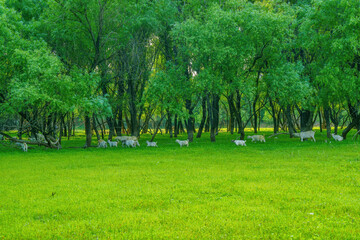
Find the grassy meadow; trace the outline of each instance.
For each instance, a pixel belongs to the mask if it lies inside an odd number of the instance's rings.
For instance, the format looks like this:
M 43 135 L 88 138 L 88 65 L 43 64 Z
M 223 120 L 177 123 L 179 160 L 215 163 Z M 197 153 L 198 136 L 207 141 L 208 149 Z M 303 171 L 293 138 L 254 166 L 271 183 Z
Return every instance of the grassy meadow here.
M 37 147 L 26 152 L 0 145 L 0 239 L 360 239 L 360 143 L 349 139 L 343 142 L 325 142 L 325 132 L 316 134 L 317 143 L 290 138 L 286 135 L 268 139 L 266 143 L 252 143 L 247 140 L 247 147 L 237 146 L 229 140 L 236 138 L 227 133 L 219 133 L 216 143 L 211 143 L 207 134 L 182 148 L 167 136 L 157 136 L 159 148 L 147 148 L 145 141 L 150 139 L 151 135 L 143 135 L 140 140 L 141 147 L 133 149 L 122 148 L 102 149 L 69 149 L 56 150 Z M 64 147 L 84 145 L 84 137 L 79 135 L 74 139 L 62 141 Z M 271 132 L 262 132 L 269 136 Z M 187 139 L 185 135 L 178 139 Z

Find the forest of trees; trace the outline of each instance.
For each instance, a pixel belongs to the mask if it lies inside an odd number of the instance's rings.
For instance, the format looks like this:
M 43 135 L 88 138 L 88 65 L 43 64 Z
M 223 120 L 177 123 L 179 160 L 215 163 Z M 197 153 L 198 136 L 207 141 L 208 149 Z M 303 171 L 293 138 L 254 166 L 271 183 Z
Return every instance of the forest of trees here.
M 245 136 L 244 127 L 251 127 L 256 134 L 264 120 L 276 132 L 285 131 L 291 135 L 295 132 L 311 130 L 315 122 L 330 136 L 332 126 L 336 132 L 343 127 L 342 135 L 345 139 L 351 129 L 360 130 L 360 0 L 271 0 L 255 1 L 233 0 L 0 0 L 0 134 L 9 134 L 9 130 L 16 130 L 19 140 L 42 133 L 51 148 L 55 139 L 73 136 L 76 126 L 86 130 L 86 146 L 90 146 L 92 137 L 104 138 L 104 128 L 109 132 L 108 139 L 124 134 L 136 136 L 149 132 L 155 135 L 162 126 L 170 137 L 177 137 L 180 131 L 186 132 L 190 141 L 204 132 L 210 132 L 210 140 L 215 141 L 221 120 L 229 132 L 239 133 L 242 140 Z

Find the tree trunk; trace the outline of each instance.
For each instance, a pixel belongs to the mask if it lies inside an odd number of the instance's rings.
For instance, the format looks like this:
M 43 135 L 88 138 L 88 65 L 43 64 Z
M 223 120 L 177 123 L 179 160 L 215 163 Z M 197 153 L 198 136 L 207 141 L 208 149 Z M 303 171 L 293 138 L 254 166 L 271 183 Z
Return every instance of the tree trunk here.
M 174 121 L 174 136 L 176 139 L 179 132 L 178 119 L 178 118 L 177 114 L 175 114 Z
M 199 128 L 196 138 L 201 138 L 202 132 L 205 124 L 206 118 L 206 99 L 207 98 L 203 97 L 202 102 L 202 118 Z
M 92 136 L 91 129 L 91 123 L 90 118 L 86 113 L 85 118 L 85 126 L 86 142 L 86 147 L 90 147 L 91 145 Z
M 155 128 L 154 133 L 152 136 L 151 140 L 150 141 L 150 142 L 154 142 L 153 141 L 155 138 L 162 122 L 165 116 L 166 115 L 162 116 Z
M 100 140 L 100 135 L 97 128 L 97 124 L 98 120 L 97 122 L 96 119 L 95 114 L 93 114 L 93 128 L 96 134 L 97 138 L 97 140 Z M 102 135 L 103 140 L 104 139 L 104 135 Z
M 169 137 L 172 138 L 173 136 L 173 131 L 172 120 L 171 113 L 169 110 L 167 113 L 168 125 Z
M 324 108 L 324 115 L 326 124 L 327 134 L 327 138 L 330 139 L 331 139 L 331 127 L 330 118 L 329 109 L 330 111 L 329 107 L 325 107 L 327 108 Z
M 22 140 L 23 128 L 24 119 L 21 115 L 20 118 L 20 123 L 18 131 L 18 137 L 21 141 Z
M 290 135 L 290 139 L 291 138 L 293 137 L 294 129 L 293 122 L 291 114 L 291 107 L 288 105 L 285 111 L 286 119 L 287 119 L 288 127 Z
M 312 130 L 312 112 L 308 110 L 302 110 L 301 113 L 300 119 L 301 125 L 300 123 L 301 132 L 309 131 Z
M 111 141 L 113 136 L 115 135 L 115 131 L 113 119 L 110 117 L 105 118 L 107 119 L 107 123 L 109 128 L 109 133 L 108 140 L 110 140 Z
M 189 142 L 193 142 L 194 128 L 194 124 L 193 109 L 191 100 L 187 100 L 189 99 L 185 100 L 185 104 L 186 108 L 188 111 L 189 117 L 187 121 L 187 130 L 188 138 Z
M 210 98 L 208 94 L 206 98 L 207 100 L 207 110 L 208 108 L 207 114 L 207 118 L 205 124 L 205 132 L 209 132 L 210 131 L 210 127 L 211 111 L 212 113 L 211 109 Z
M 320 128 L 320 132 L 322 132 L 322 123 L 323 125 L 322 120 L 321 111 L 320 109 L 318 115 L 319 113 L 319 120 Z M 324 108 L 324 112 L 325 114 L 325 110 Z
M 220 99 L 218 95 L 214 94 L 212 94 L 212 108 L 211 129 L 210 138 L 211 142 L 215 142 L 216 140 L 215 136 L 217 135 L 218 126 L 219 122 L 219 101 Z
M 277 122 L 277 117 L 275 107 L 273 102 L 271 98 L 269 96 L 269 102 L 272 112 L 273 124 L 274 134 L 276 134 L 277 133 L 279 128 Z
M 73 132 L 72 136 L 75 136 L 76 125 L 75 122 L 75 115 L 73 111 L 72 116 L 72 124 Z

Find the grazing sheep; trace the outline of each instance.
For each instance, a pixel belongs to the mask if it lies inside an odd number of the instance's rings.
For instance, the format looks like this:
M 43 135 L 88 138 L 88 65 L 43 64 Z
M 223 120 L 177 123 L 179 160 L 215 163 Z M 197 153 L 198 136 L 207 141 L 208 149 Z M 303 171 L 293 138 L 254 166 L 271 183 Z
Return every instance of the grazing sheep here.
M 146 141 L 147 145 L 147 147 L 158 147 L 157 144 L 157 142 L 152 142 Z
M 134 136 L 119 136 L 115 137 L 115 140 L 119 142 L 121 141 L 122 142 L 127 140 L 131 140 L 136 141 L 138 140 L 138 138 Z
M 303 132 L 300 132 L 299 135 L 301 139 L 301 142 L 303 142 L 303 139 L 310 139 L 310 138 L 314 140 L 314 142 L 316 142 L 315 137 L 314 138 L 315 132 L 313 131 L 307 131 Z
M 248 136 L 248 139 L 252 139 L 252 142 L 256 142 L 258 141 L 262 142 L 266 142 L 265 140 L 265 136 L 261 135 L 255 135 L 251 136 Z
M 180 146 L 181 147 L 186 145 L 188 148 L 189 144 L 189 139 L 185 140 L 182 140 L 184 141 L 178 140 L 174 141 L 177 142 Z
M 233 142 L 238 146 L 246 146 L 246 140 L 232 140 L 232 142 Z
M 140 145 L 137 140 L 133 141 L 135 140 L 127 140 L 126 139 L 125 144 L 127 147 L 131 147 L 136 148 L 137 144 L 139 147 Z
M 25 152 L 29 151 L 28 150 L 28 145 L 26 143 L 22 143 L 21 146 L 22 150 Z
M 332 138 L 333 137 L 335 141 L 343 141 L 343 137 L 339 135 L 332 134 Z
M 22 146 L 23 151 L 26 152 L 28 151 L 28 145 L 25 143 L 23 143 Z
M 108 142 L 110 147 L 118 147 L 118 142 L 114 141 L 112 141 L 108 140 L 107 142 Z
M 98 139 L 98 148 L 107 148 L 107 144 L 104 140 L 100 139 L 99 141 Z
M 28 150 L 28 145 L 25 143 L 16 142 L 15 144 L 21 148 L 24 152 L 27 152 Z

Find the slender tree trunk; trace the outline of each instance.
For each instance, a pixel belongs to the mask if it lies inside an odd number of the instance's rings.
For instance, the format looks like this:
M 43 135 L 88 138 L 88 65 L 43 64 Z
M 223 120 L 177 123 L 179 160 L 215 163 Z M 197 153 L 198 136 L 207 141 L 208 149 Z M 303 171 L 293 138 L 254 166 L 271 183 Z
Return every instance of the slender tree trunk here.
M 110 117 L 105 118 L 107 119 L 107 123 L 109 128 L 109 133 L 108 140 L 110 140 L 111 141 L 113 136 L 115 135 L 115 131 L 113 119 Z
M 169 136 L 171 139 L 173 136 L 173 132 L 172 119 L 171 112 L 169 111 L 167 111 L 168 126 Z
M 187 121 L 187 130 L 188 138 L 189 142 L 193 142 L 194 128 L 194 124 L 193 109 L 191 100 L 187 100 L 189 99 L 185 100 L 185 104 L 187 111 L 188 109 L 189 117 Z
M 278 129 L 277 118 L 275 107 L 273 102 L 271 98 L 269 96 L 269 102 L 272 112 L 273 123 L 274 133 L 275 134 L 277 133 L 279 128 Z
M 154 134 L 153 134 L 151 139 L 150 142 L 153 142 L 156 136 L 162 122 L 165 116 L 166 115 L 163 115 L 156 126 L 154 132 Z
M 327 134 L 327 138 L 330 139 L 331 139 L 331 127 L 330 118 L 329 109 L 330 111 L 329 107 L 325 107 L 327 108 L 324 108 L 324 115 L 326 124 Z
M 100 135 L 97 128 L 97 124 L 98 120 L 96 118 L 95 114 L 93 114 L 93 128 L 96 134 L 97 138 L 97 140 L 100 140 Z M 104 139 L 104 135 L 102 135 L 102 139 Z
M 208 94 L 206 98 L 207 104 L 207 109 L 208 109 L 207 113 L 207 117 L 205 125 L 205 132 L 209 132 L 210 130 L 210 121 L 212 112 L 211 107 L 210 101 L 210 97 Z
M 22 140 L 23 128 L 24 119 L 21 115 L 20 118 L 20 123 L 18 131 L 18 137 L 21 141 Z
M 258 97 L 259 96 L 256 96 L 252 106 L 253 110 L 253 123 L 254 133 L 257 133 L 258 131 L 258 114 L 256 110 L 256 105 Z
M 212 96 L 212 114 L 211 125 L 211 129 L 210 138 L 211 142 L 215 142 L 216 141 L 216 137 L 218 128 L 219 120 L 219 101 L 220 99 L 218 95 L 214 94 Z
M 202 118 L 199 128 L 196 138 L 201 138 L 202 132 L 205 124 L 206 118 L 206 100 L 205 96 L 202 100 Z
M 291 107 L 288 105 L 286 108 L 285 113 L 287 121 L 288 129 L 289 129 L 290 137 L 291 139 L 293 136 L 294 131 L 295 133 L 294 129 L 293 122 L 291 114 Z
M 59 135 L 58 144 L 60 144 L 61 146 L 62 140 L 62 136 L 63 132 L 64 120 L 63 122 L 64 116 L 61 116 L 60 114 L 60 120 Z
M 72 136 L 75 136 L 76 125 L 75 122 L 75 115 L 73 111 L 72 116 L 72 122 L 73 132 Z
M 92 136 L 91 129 L 91 123 L 90 118 L 86 113 L 85 118 L 85 126 L 86 142 L 86 147 L 90 147 L 91 145 Z
M 321 111 L 320 109 L 318 115 L 319 113 L 319 120 L 320 128 L 320 132 L 322 132 L 322 123 L 323 125 L 322 120 Z M 325 113 L 325 108 L 324 111 Z
M 178 118 L 177 114 L 175 114 L 174 121 L 174 136 L 176 139 L 179 132 L 178 119 Z

